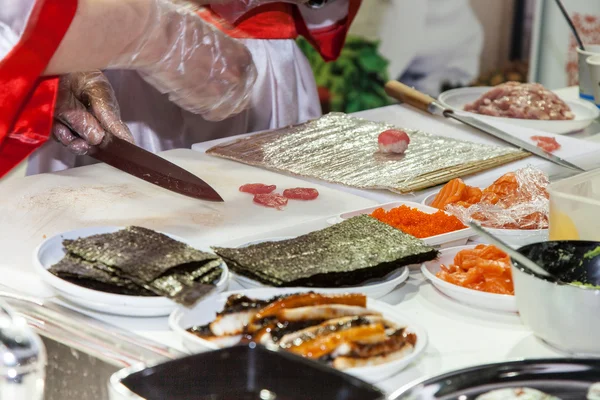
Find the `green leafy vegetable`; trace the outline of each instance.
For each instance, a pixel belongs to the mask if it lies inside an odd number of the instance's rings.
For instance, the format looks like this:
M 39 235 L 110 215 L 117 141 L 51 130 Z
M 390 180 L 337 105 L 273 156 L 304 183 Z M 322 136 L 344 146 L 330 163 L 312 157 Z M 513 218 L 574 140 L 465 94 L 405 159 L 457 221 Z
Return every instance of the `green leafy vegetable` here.
M 331 94 L 329 109 L 333 111 L 350 113 L 389 105 L 390 101 L 383 88 L 388 79 L 388 61 L 378 53 L 379 42 L 371 41 L 355 36 L 349 36 L 338 60 L 331 62 L 325 62 L 309 42 L 302 38 L 298 39 L 298 45 L 306 56 L 313 70 L 318 87 L 327 88 Z

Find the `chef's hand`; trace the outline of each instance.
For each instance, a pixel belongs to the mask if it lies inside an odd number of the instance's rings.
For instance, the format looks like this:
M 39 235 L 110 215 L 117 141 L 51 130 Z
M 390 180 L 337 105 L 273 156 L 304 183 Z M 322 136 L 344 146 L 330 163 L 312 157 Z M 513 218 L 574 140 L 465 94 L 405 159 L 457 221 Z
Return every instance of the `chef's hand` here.
M 128 68 L 137 69 L 142 77 L 160 91 L 167 94 L 170 100 L 186 110 L 203 116 L 209 120 L 219 121 L 240 112 L 249 105 L 251 90 L 258 74 L 249 51 L 242 43 L 218 31 L 188 8 L 174 4 L 169 0 L 154 0 L 147 2 L 153 5 L 146 28 L 125 54 L 111 62 L 113 68 Z
M 88 153 L 91 147 L 101 143 L 107 132 L 115 136 L 133 143 L 133 137 L 125 123 L 121 121 L 119 107 L 112 88 L 109 82 L 101 71 L 74 73 L 63 75 L 60 79 L 57 101 L 55 108 L 55 120 L 52 130 L 54 137 L 76 155 L 83 155 Z

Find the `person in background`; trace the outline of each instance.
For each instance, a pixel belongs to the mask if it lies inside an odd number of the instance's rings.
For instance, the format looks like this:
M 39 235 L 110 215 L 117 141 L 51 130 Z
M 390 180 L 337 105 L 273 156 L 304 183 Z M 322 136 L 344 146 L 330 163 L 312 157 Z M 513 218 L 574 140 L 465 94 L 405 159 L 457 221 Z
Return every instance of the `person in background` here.
M 430 95 L 437 96 L 443 89 L 444 85 L 452 86 L 467 85 L 476 78 L 479 72 L 480 60 L 484 40 L 482 27 L 471 7 L 469 0 L 371 0 L 369 8 L 365 7 L 357 17 L 355 27 L 357 32 L 350 32 L 381 41 L 379 50 L 383 56 L 389 60 L 389 76 Z
M 56 126 L 63 131 L 56 134 L 66 149 L 75 153 L 85 153 L 90 145 L 98 144 L 108 131 L 127 140 L 132 140 L 130 133 L 123 125 L 109 85 L 99 72 L 88 75 L 72 75 L 59 83 L 53 75 L 107 68 L 131 69 L 138 72 L 144 81 L 184 109 L 212 120 L 221 120 L 244 109 L 249 101 L 250 91 L 256 77 L 256 70 L 249 52 L 243 45 L 213 28 L 193 13 L 184 11 L 165 0 L 5 0 L 0 0 L 0 123 L 0 177 L 48 140 L 54 116 L 58 121 Z
M 104 71 L 114 89 L 115 95 L 113 103 L 120 105 L 120 116 L 130 130 L 138 145 L 150 151 L 157 152 L 174 148 L 189 148 L 196 143 L 244 133 L 277 128 L 302 122 L 321 116 L 321 110 L 313 73 L 305 57 L 294 41 L 300 34 L 308 39 L 326 60 L 333 60 L 339 56 L 350 25 L 360 6 L 361 0 L 332 0 L 308 3 L 304 0 L 275 1 L 271 0 L 235 0 L 231 1 L 209 1 L 198 12 L 201 18 L 228 35 L 241 41 L 249 49 L 258 70 L 258 78 L 251 95 L 249 108 L 236 115 L 221 121 L 210 120 L 201 114 L 191 112 L 164 94 L 159 85 L 153 85 L 138 72 L 124 69 Z M 88 157 L 83 157 L 56 143 L 49 143 L 29 159 L 27 174 L 55 171 L 96 162 Z M 191 8 L 190 3 L 178 0 L 178 4 Z M 88 91 L 92 90 L 88 83 Z

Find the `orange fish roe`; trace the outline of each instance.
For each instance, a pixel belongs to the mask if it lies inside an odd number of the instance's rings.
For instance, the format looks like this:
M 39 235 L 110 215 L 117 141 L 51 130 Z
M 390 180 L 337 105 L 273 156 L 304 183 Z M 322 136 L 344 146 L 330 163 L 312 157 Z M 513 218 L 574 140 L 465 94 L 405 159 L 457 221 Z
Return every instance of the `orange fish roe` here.
M 454 259 L 454 264 L 447 266 L 441 264 L 441 271 L 436 274 L 437 277 L 455 285 L 484 292 L 509 295 L 514 295 L 514 289 L 510 265 L 510 259 L 508 255 L 493 245 L 485 245 L 481 244 L 472 249 L 466 249 L 457 253 Z
M 386 212 L 383 208 L 379 208 L 374 211 L 371 216 L 402 231 L 418 238 L 425 238 L 442 234 L 466 228 L 459 219 L 440 210 L 432 214 L 428 214 L 417 209 L 402 205 L 402 206 L 394 208 Z

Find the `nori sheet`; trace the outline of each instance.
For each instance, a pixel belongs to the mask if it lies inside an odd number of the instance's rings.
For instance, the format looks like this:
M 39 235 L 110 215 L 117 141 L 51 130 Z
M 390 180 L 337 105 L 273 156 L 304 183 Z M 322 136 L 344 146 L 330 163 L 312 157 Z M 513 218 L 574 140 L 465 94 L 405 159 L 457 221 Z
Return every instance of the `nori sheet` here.
M 97 263 L 91 263 L 68 253 L 61 261 L 49 268 L 49 272 L 72 283 L 92 289 L 117 294 L 137 296 L 156 296 L 156 294 L 138 285 L 126 278 L 120 277 L 108 271 L 102 266 Z
M 108 266 L 116 267 L 129 276 L 138 278 L 146 282 L 150 282 L 175 267 L 185 267 L 192 269 L 209 261 L 219 259 L 216 255 L 200 251 L 160 233 L 145 228 L 132 226 L 114 233 L 95 235 L 74 240 L 64 240 L 63 245 L 68 252 L 91 262 L 99 262 Z
M 336 287 L 356 285 L 372 279 L 380 278 L 404 266 L 433 260 L 438 256 L 438 252 L 418 239 L 367 215 L 362 215 L 344 221 L 331 227 L 292 239 L 282 241 L 261 243 L 243 248 L 227 248 L 213 247 L 214 251 L 223 258 L 232 271 L 272 286 L 287 287 L 299 286 L 310 287 Z
M 100 290 L 109 288 L 112 293 L 126 294 L 133 289 L 132 285 L 155 295 L 164 296 L 186 306 L 191 306 L 215 288 L 214 284 L 222 275 L 221 259 L 213 254 L 202 252 L 162 234 L 140 227 L 128 227 L 115 233 L 98 235 L 62 242 L 67 254 L 63 260 L 49 269 L 56 275 L 87 287 Z M 121 286 L 113 284 L 120 281 Z

